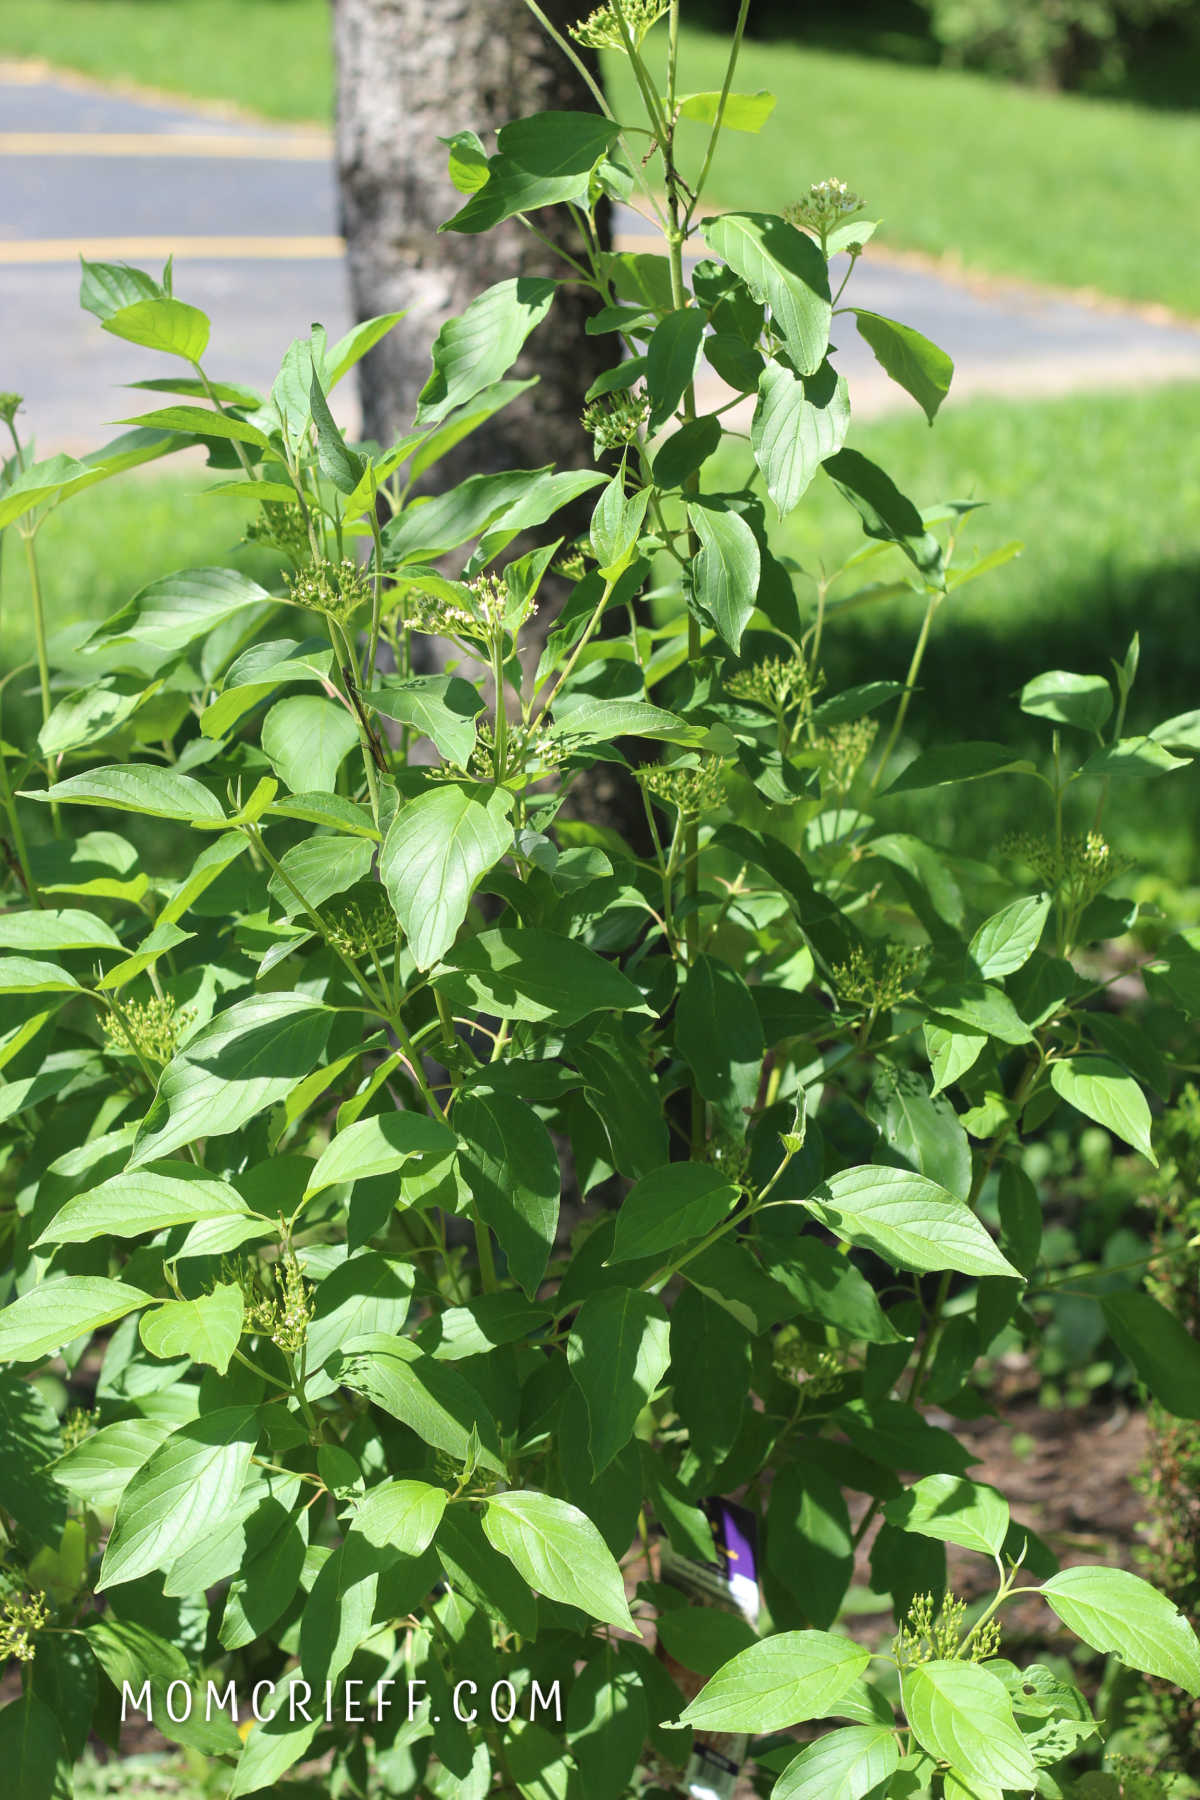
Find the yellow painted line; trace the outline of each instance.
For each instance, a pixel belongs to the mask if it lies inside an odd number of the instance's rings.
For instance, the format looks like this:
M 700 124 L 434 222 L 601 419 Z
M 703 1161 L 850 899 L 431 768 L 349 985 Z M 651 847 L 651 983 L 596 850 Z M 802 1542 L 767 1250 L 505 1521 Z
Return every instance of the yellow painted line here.
M 345 240 L 335 236 L 175 236 L 165 237 L 74 238 L 0 241 L 0 266 L 49 264 L 74 261 L 80 256 L 99 261 L 121 261 L 161 258 L 174 254 L 181 258 L 241 261 L 284 260 L 335 260 L 344 256 Z
M 81 132 L 0 132 L 0 155 L 32 157 L 52 156 L 247 159 L 328 162 L 332 153 L 332 142 L 326 135 L 308 134 L 265 136 L 245 134 L 128 132 L 124 133 Z

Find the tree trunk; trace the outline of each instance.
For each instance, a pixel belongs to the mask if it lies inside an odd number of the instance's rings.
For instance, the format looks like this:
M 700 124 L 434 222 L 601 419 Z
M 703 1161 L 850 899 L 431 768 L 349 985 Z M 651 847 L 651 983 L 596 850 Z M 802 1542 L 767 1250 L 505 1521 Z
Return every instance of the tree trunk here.
M 409 427 L 419 391 L 430 372 L 430 346 L 441 324 L 494 282 L 519 274 L 562 276 L 566 266 L 514 219 L 482 235 L 436 232 L 462 202 L 447 176 L 447 151 L 437 139 L 470 128 L 492 149 L 494 131 L 509 120 L 543 110 L 595 110 L 595 102 L 575 70 L 519 0 L 332 0 L 337 76 L 337 156 L 353 303 L 359 318 L 407 308 L 408 318 L 363 360 L 361 378 L 364 435 L 387 446 Z M 567 288 L 557 295 L 550 318 L 535 334 L 515 372 L 540 374 L 540 384 L 474 434 L 446 462 L 444 473 L 453 481 L 475 472 L 550 463 L 576 468 L 588 460 L 588 442 L 579 424 L 585 390 L 612 358 L 612 339 L 584 334 L 589 302 Z M 554 207 L 538 215 L 539 228 L 569 250 L 577 245 L 567 209 Z M 578 0 L 544 0 L 544 11 L 559 28 L 578 17 Z
M 333 0 L 337 85 L 337 160 L 353 302 L 358 319 L 407 308 L 408 317 L 359 364 L 364 436 L 387 447 L 410 427 L 420 390 L 431 372 L 430 348 L 440 326 L 494 282 L 517 275 L 563 276 L 567 266 L 515 219 L 480 235 L 437 232 L 463 201 L 449 181 L 444 137 L 473 129 L 491 152 L 494 132 L 510 120 L 544 110 L 595 110 L 595 97 L 520 0 Z M 551 464 L 574 469 L 591 464 L 591 440 L 579 424 L 586 389 L 614 358 L 614 339 L 585 333 L 595 297 L 568 286 L 557 293 L 549 319 L 534 333 L 512 373 L 539 376 L 539 383 L 442 459 L 430 479 L 443 488 L 475 473 Z M 563 812 L 622 829 L 635 844 L 648 851 L 643 809 L 637 787 L 619 768 L 601 763 L 586 781 L 577 781 Z M 559 206 L 535 214 L 540 231 L 575 255 L 581 249 L 569 211 Z M 551 574 L 526 652 L 533 662 L 566 589 Z M 587 496 L 555 516 L 554 531 L 570 538 L 585 533 L 594 501 Z M 561 31 L 588 9 L 577 0 L 541 0 L 546 17 Z M 419 639 L 420 666 L 439 666 L 441 645 Z

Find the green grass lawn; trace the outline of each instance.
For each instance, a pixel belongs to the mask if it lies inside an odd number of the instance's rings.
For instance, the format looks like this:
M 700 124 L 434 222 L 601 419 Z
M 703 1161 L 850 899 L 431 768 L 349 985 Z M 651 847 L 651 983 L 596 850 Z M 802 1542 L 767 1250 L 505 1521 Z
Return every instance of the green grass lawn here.
M 737 83 L 743 89 L 769 88 L 780 96 L 775 116 L 760 137 L 728 135 L 715 167 L 711 199 L 724 206 L 777 209 L 798 196 L 809 182 L 835 174 L 847 180 L 885 222 L 881 244 L 960 256 L 969 269 L 1079 286 L 1200 315 L 1200 237 L 1186 226 L 1194 211 L 1195 170 L 1200 167 L 1200 116 L 1017 88 L 974 75 L 801 48 L 786 41 L 746 45 Z M 101 78 L 124 78 L 168 90 L 232 102 L 280 119 L 328 121 L 331 113 L 332 76 L 328 0 L 19 0 L 0 8 L 0 54 L 40 56 Z M 684 31 L 682 79 L 687 91 L 719 86 L 724 52 L 718 37 Z M 609 56 L 605 70 L 619 112 L 637 118 L 625 59 Z
M 0 7 L 0 55 L 42 58 L 101 80 L 124 80 L 169 92 L 229 103 L 280 120 L 328 123 L 332 114 L 332 55 L 329 0 L 2 0 Z

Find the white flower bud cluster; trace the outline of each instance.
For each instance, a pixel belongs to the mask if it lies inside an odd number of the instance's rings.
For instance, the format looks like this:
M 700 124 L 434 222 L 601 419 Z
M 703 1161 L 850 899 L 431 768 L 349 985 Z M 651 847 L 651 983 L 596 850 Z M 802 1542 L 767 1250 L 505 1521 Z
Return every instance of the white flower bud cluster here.
M 622 17 L 635 47 L 639 48 L 648 32 L 669 10 L 669 0 L 619 0 L 619 18 L 616 4 L 606 4 L 599 7 L 574 26 L 568 27 L 569 35 L 584 48 L 627 50 L 627 41 L 620 22 Z
M 787 208 L 784 215 L 789 222 L 823 236 L 834 226 L 862 210 L 864 203 L 862 197 L 850 190 L 845 182 L 835 177 L 811 185 L 807 195 Z

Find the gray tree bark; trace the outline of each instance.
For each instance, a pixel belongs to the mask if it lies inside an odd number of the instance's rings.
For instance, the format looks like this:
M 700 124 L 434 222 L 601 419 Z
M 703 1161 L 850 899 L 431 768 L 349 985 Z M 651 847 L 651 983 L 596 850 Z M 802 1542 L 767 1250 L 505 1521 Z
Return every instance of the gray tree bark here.
M 387 446 L 410 427 L 418 393 L 430 374 L 430 347 L 441 324 L 498 280 L 519 275 L 563 276 L 567 266 L 515 219 L 481 235 L 437 232 L 463 201 L 447 177 L 447 150 L 437 139 L 473 129 L 491 152 L 494 132 L 510 120 L 544 110 L 595 110 L 595 100 L 574 68 L 520 0 L 332 0 L 337 77 L 337 161 L 353 303 L 359 319 L 406 308 L 409 316 L 359 364 L 364 436 Z M 533 335 L 512 373 L 541 377 L 537 385 L 442 458 L 432 476 L 440 488 L 479 472 L 539 466 L 580 467 L 591 464 L 591 440 L 579 424 L 586 389 L 614 358 L 614 339 L 584 330 L 595 298 L 569 286 L 557 294 L 549 318 Z M 621 828 L 638 844 L 645 831 L 641 800 L 633 783 L 610 765 L 602 764 L 569 797 L 566 813 Z M 534 220 L 551 241 L 578 255 L 580 246 L 569 212 L 563 207 L 540 210 Z M 584 0 L 541 0 L 543 11 L 560 32 L 588 10 Z M 530 648 L 536 662 L 537 634 L 547 632 L 564 590 L 550 575 Z M 553 531 L 574 537 L 587 529 L 591 499 L 557 514 Z M 436 664 L 438 646 L 424 639 L 420 653 Z
M 337 78 L 337 160 L 353 302 L 359 319 L 406 307 L 408 318 L 365 358 L 360 372 L 364 435 L 387 445 L 407 429 L 430 366 L 430 346 L 441 324 L 492 283 L 518 274 L 562 276 L 566 266 L 515 220 L 479 236 L 436 231 L 461 203 L 447 175 L 447 152 L 437 139 L 470 128 L 492 149 L 491 133 L 509 120 L 543 110 L 594 110 L 595 102 L 577 73 L 520 0 L 332 0 Z M 552 313 L 528 345 L 515 373 L 539 373 L 541 383 L 463 443 L 444 469 L 451 480 L 497 468 L 584 464 L 590 448 L 579 423 L 585 390 L 612 356 L 612 339 L 585 335 L 588 301 L 572 288 L 558 293 Z M 539 227 L 569 250 L 576 247 L 570 216 L 563 207 L 538 214 Z M 543 0 L 544 10 L 559 29 L 580 15 L 579 0 Z

